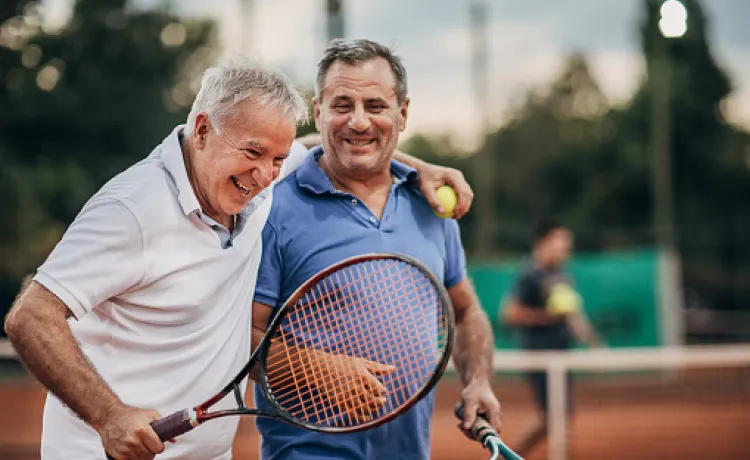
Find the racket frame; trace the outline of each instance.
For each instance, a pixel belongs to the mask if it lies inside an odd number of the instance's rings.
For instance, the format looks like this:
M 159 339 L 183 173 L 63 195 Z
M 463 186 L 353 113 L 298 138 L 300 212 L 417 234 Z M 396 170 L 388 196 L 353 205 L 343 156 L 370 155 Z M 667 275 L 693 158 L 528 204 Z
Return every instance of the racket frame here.
M 275 419 L 313 431 L 328 433 L 351 433 L 374 428 L 394 419 L 412 407 L 429 393 L 441 378 L 450 359 L 454 340 L 455 320 L 452 303 L 444 286 L 424 264 L 413 258 L 399 253 L 370 253 L 345 259 L 326 268 L 309 279 L 295 290 L 273 316 L 259 345 L 251 353 L 249 361 L 238 373 L 235 378 L 218 393 L 198 406 L 180 411 L 151 424 L 161 434 L 166 430 L 166 426 L 182 425 L 179 435 L 207 421 L 222 417 L 238 415 L 252 415 Z M 363 262 L 387 259 L 403 261 L 420 270 L 432 283 L 442 304 L 445 324 L 445 344 L 442 355 L 430 379 L 404 404 L 396 410 L 374 420 L 353 426 L 345 427 L 315 425 L 293 416 L 284 410 L 272 394 L 267 377 L 266 358 L 269 352 L 271 340 L 287 313 L 293 310 L 297 302 L 314 286 L 321 280 L 333 273 L 349 266 Z M 258 372 L 256 385 L 260 385 L 267 402 L 271 407 L 271 411 L 247 408 L 240 386 L 257 365 Z M 229 394 L 231 391 L 234 395 L 238 408 L 208 412 L 209 408 Z M 173 436 L 164 437 L 160 434 L 162 441 L 170 440 Z M 157 429 L 158 424 L 163 427 Z

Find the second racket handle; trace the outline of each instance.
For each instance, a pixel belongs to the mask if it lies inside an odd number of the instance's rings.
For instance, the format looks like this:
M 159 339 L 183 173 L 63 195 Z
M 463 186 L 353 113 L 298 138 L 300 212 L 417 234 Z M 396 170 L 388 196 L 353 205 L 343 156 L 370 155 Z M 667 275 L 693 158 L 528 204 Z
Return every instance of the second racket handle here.
M 487 419 L 483 415 L 479 414 L 476 419 L 473 425 L 469 431 L 474 438 L 481 443 L 484 444 L 488 437 L 499 437 L 498 433 L 492 427 Z M 455 414 L 458 419 L 463 420 L 464 418 L 464 409 L 463 405 L 460 401 L 455 408 Z
M 162 442 L 168 441 L 193 429 L 197 424 L 194 411 L 189 409 L 185 409 L 174 413 L 157 421 L 151 422 L 151 426 L 157 434 Z

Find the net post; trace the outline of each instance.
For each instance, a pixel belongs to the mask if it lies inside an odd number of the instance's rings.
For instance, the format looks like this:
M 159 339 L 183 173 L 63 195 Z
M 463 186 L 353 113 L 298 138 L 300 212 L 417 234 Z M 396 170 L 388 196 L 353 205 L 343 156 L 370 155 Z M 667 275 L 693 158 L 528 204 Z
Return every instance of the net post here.
M 568 392 L 566 375 L 568 370 L 564 363 L 560 363 L 551 361 L 547 370 L 547 383 L 549 402 L 549 411 L 547 415 L 548 443 L 548 454 L 550 460 L 567 460 L 567 390 Z

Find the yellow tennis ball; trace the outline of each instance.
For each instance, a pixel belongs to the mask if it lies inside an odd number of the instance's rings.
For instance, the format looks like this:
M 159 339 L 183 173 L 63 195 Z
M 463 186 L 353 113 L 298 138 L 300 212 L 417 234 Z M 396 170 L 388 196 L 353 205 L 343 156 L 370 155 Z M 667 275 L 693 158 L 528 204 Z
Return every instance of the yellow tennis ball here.
M 581 308 L 582 299 L 576 291 L 566 284 L 557 284 L 552 289 L 549 296 L 547 304 L 547 311 L 552 314 L 564 315 L 576 312 Z
M 454 210 L 457 203 L 457 196 L 455 192 L 451 187 L 447 185 L 443 185 L 436 190 L 436 194 L 438 199 L 441 203 L 445 212 L 439 213 L 434 210 L 435 214 L 442 218 L 449 218 L 453 217 Z

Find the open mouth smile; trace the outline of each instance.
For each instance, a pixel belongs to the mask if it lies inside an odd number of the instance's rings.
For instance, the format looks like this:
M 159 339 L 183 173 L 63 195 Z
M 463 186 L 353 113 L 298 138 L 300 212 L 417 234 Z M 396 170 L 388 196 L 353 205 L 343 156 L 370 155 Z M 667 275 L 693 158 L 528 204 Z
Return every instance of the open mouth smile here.
M 232 176 L 231 179 L 236 188 L 238 189 L 243 196 L 248 197 L 249 197 L 252 192 L 253 189 L 254 188 L 241 183 L 238 179 Z
M 367 139 L 363 140 L 355 139 L 344 139 L 347 144 L 357 147 L 364 147 L 369 145 L 375 142 L 375 140 L 373 139 Z

